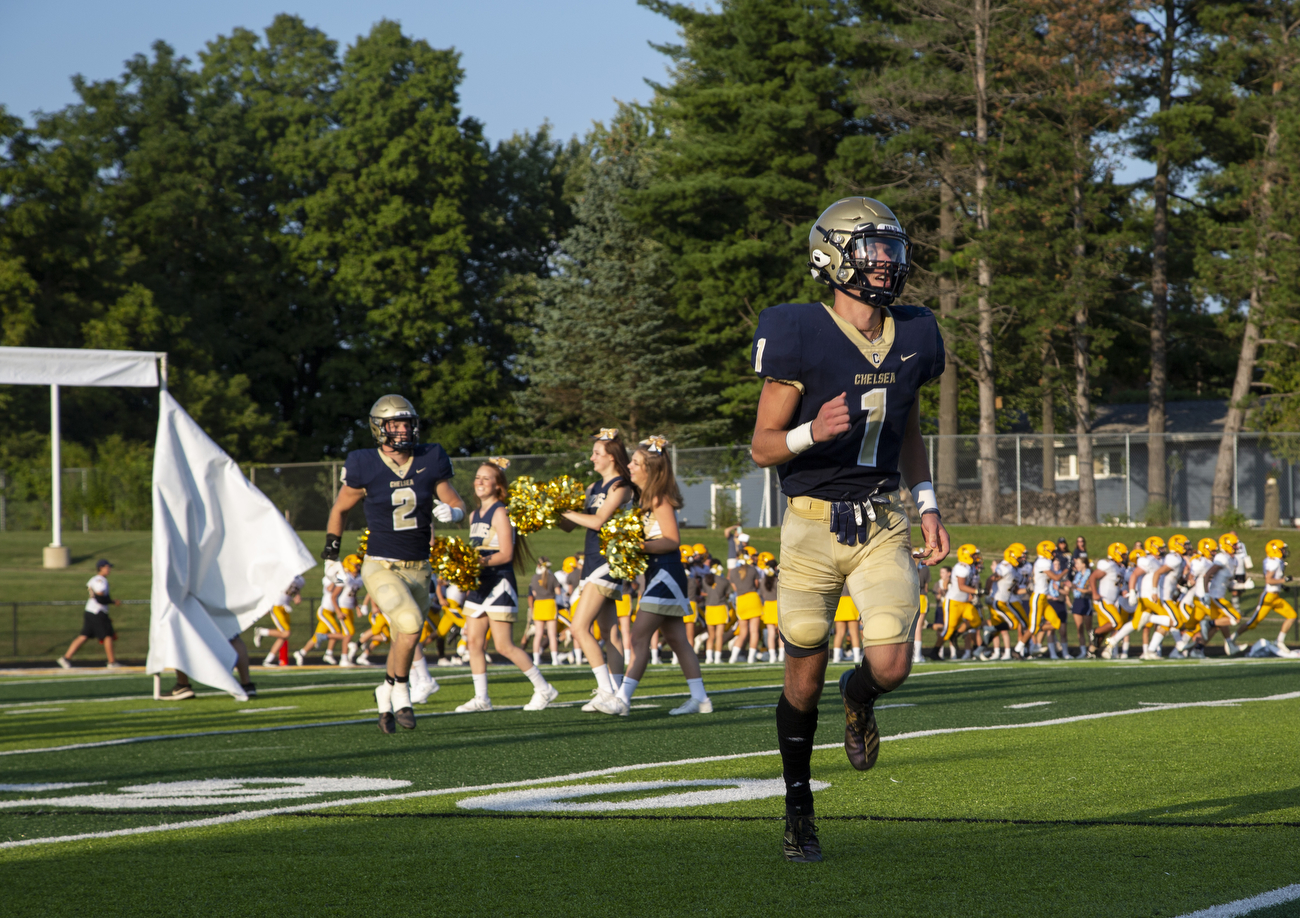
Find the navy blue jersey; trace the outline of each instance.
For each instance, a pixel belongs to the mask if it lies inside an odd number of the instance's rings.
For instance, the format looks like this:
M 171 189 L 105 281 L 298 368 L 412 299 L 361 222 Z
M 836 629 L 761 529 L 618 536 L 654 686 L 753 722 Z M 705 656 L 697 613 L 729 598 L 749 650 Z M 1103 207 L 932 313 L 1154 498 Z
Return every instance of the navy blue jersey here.
M 438 483 L 452 478 L 453 473 L 450 461 L 444 449 L 438 444 L 423 444 L 415 447 L 410 463 L 399 472 L 390 467 L 377 447 L 349 452 L 344 466 L 342 484 L 365 491 L 363 505 L 370 534 L 367 555 L 396 560 L 428 560 L 432 532 L 433 508 Z
M 517 601 L 517 583 L 514 571 L 513 561 L 498 565 L 481 567 L 479 587 L 468 597 L 470 601 L 490 605 L 514 605 Z M 497 509 L 505 507 L 504 503 L 497 501 L 470 514 L 470 544 L 477 548 L 482 557 L 497 553 L 501 548 L 497 534 L 491 524 Z M 501 586 L 503 582 L 508 585 L 508 589 Z
M 586 514 L 595 514 L 603 505 L 610 492 L 620 487 L 626 487 L 624 480 L 617 476 L 607 482 L 597 482 L 589 487 L 583 511 Z M 601 543 L 599 530 L 588 529 L 585 536 L 583 569 L 582 574 L 584 578 L 603 564 L 607 563 L 601 551 Z
M 814 420 L 823 404 L 846 392 L 851 428 L 832 441 L 817 443 L 778 468 L 782 489 L 787 496 L 805 496 L 827 500 L 865 500 L 873 491 L 890 492 L 899 487 L 898 463 L 905 426 L 921 385 L 941 375 L 946 364 L 942 337 L 932 312 L 923 307 L 897 305 L 889 307 L 883 332 L 875 342 L 868 339 L 822 303 L 782 304 L 761 312 L 752 348 L 752 365 L 758 375 L 797 386 L 803 395 L 791 427 Z

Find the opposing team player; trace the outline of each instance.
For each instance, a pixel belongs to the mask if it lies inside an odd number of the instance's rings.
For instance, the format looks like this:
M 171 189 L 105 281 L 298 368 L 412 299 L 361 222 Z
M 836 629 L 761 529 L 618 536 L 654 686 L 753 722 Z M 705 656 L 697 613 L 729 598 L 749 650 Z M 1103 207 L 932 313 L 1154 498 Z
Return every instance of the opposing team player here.
M 1100 655 L 1105 635 L 1116 632 L 1128 622 L 1131 615 L 1120 606 L 1120 592 L 1127 550 L 1123 543 L 1115 542 L 1108 546 L 1106 557 L 1099 560 L 1088 581 L 1088 585 L 1096 624 L 1092 641 L 1092 655 Z
M 428 604 L 430 577 L 429 549 L 433 538 L 433 520 L 450 524 L 464 518 L 464 503 L 451 484 L 453 472 L 447 453 L 440 444 L 419 444 L 419 417 L 413 405 L 401 395 L 385 395 L 376 401 L 369 413 L 369 427 L 378 448 L 351 450 L 344 465 L 342 486 L 330 512 L 323 558 L 337 562 L 346 513 L 363 500 L 370 536 L 360 574 L 373 605 L 385 616 L 393 638 L 384 682 L 374 690 L 382 732 L 396 733 L 395 724 L 413 730 L 416 724 L 410 696 L 409 674 Z
M 269 614 L 274 628 L 258 627 L 254 628 L 254 646 L 259 648 L 264 637 L 273 637 L 274 641 L 269 652 L 263 662 L 264 666 L 280 666 L 279 655 L 282 647 L 286 647 L 291 631 L 290 616 L 291 606 L 301 603 L 301 590 L 305 585 L 305 579 L 296 575 L 288 588 L 278 597 Z
M 1061 628 L 1060 618 L 1049 602 L 1050 585 L 1061 581 L 1068 573 L 1054 570 L 1055 544 L 1048 540 L 1042 540 L 1036 546 L 1036 558 L 1032 567 L 1033 587 L 1029 612 L 1029 631 L 1032 636 L 1028 654 L 1032 655 L 1037 652 L 1038 634 L 1046 634 L 1043 642 L 1047 645 L 1052 659 L 1059 659 L 1055 638 L 1057 630 Z
M 995 585 L 992 600 L 991 619 L 998 635 L 994 638 L 994 659 L 1012 660 L 1011 632 L 1015 631 L 1017 636 L 1016 655 L 1023 656 L 1024 642 L 1027 632 L 1027 625 L 1024 607 L 1017 596 L 1020 586 L 1018 569 L 1027 553 L 1027 546 L 1015 541 L 1004 550 L 1002 559 L 995 566 L 991 579 Z M 1002 652 L 1000 658 L 997 652 L 997 644 L 1000 637 L 1002 645 Z
M 779 625 L 786 651 L 784 688 L 775 715 L 787 793 L 784 855 L 793 862 L 822 859 L 815 826 L 810 762 L 827 662 L 828 635 L 845 581 L 860 613 L 865 659 L 840 677 L 846 715 L 845 750 L 856 770 L 872 768 L 879 750 L 879 733 L 874 713 L 875 699 L 901 685 L 910 672 L 912 636 L 919 608 L 919 585 L 911 553 L 910 524 L 898 494 L 901 471 L 919 508 L 929 564 L 936 564 L 948 554 L 948 537 L 940 519 L 919 422 L 918 388 L 941 374 L 946 356 L 937 323 L 928 308 L 891 305 L 902 291 L 910 268 L 910 240 L 891 211 L 877 200 L 858 197 L 838 201 L 820 215 L 810 235 L 810 266 L 814 275 L 834 289 L 834 307 L 819 303 L 785 304 L 761 312 L 751 351 L 754 370 L 764 379 L 752 443 L 753 458 L 760 467 L 777 466 L 788 505 L 782 529 Z
M 1291 656 L 1296 653 L 1286 646 L 1287 633 L 1297 617 L 1296 609 L 1282 596 L 1282 588 L 1291 584 L 1291 578 L 1286 575 L 1286 560 L 1289 556 L 1289 546 L 1278 538 L 1266 543 L 1264 569 L 1265 588 L 1255 609 L 1250 615 L 1242 620 L 1230 639 L 1234 642 L 1240 633 L 1253 629 L 1271 613 L 1276 613 L 1283 620 L 1275 645 L 1281 656 Z

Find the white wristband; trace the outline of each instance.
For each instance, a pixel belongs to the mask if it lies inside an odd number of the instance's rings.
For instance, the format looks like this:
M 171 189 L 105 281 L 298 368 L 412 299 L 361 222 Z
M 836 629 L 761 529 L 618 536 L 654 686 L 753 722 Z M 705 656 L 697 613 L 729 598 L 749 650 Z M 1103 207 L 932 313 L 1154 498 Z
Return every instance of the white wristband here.
M 811 430 L 812 421 L 809 421 L 787 432 L 786 441 L 787 449 L 796 455 L 808 449 L 815 444 Z
M 940 513 L 932 482 L 925 480 L 912 488 L 912 495 L 920 514 L 928 512 Z

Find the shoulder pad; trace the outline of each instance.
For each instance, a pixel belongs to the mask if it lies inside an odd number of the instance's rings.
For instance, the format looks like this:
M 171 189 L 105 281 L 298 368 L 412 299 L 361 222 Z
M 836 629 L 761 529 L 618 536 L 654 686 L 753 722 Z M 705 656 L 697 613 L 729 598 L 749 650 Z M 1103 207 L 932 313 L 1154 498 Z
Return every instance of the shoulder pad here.
M 757 375 L 783 380 L 798 381 L 802 371 L 801 324 L 810 315 L 810 307 L 824 311 L 820 303 L 807 304 L 783 304 L 767 308 L 760 313 L 751 351 L 751 365 Z

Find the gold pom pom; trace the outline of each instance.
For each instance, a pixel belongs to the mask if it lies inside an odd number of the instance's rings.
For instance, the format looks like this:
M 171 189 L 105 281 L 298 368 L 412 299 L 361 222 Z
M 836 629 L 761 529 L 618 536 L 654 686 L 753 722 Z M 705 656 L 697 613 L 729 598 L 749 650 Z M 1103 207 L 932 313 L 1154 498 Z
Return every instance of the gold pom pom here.
M 549 515 L 553 521 L 547 525 L 554 525 L 554 519 L 566 511 L 583 512 L 586 504 L 586 488 L 582 483 L 567 475 L 561 475 L 541 486 L 548 502 Z
M 531 476 L 519 476 L 510 484 L 508 510 L 511 522 L 519 534 L 528 535 L 554 523 L 554 519 L 548 511 L 547 497 Z
M 363 559 L 368 550 L 368 542 L 370 535 L 370 528 L 364 528 L 358 539 L 358 552 Z
M 630 508 L 615 513 L 600 530 L 601 551 L 608 561 L 612 577 L 618 580 L 631 581 L 646 571 L 648 564 L 647 558 L 642 546 L 645 540 L 644 519 L 642 511 Z
M 479 553 L 473 546 L 458 537 L 436 537 L 430 549 L 430 561 L 435 575 L 444 581 L 454 585 L 466 593 L 478 588 L 480 577 Z

